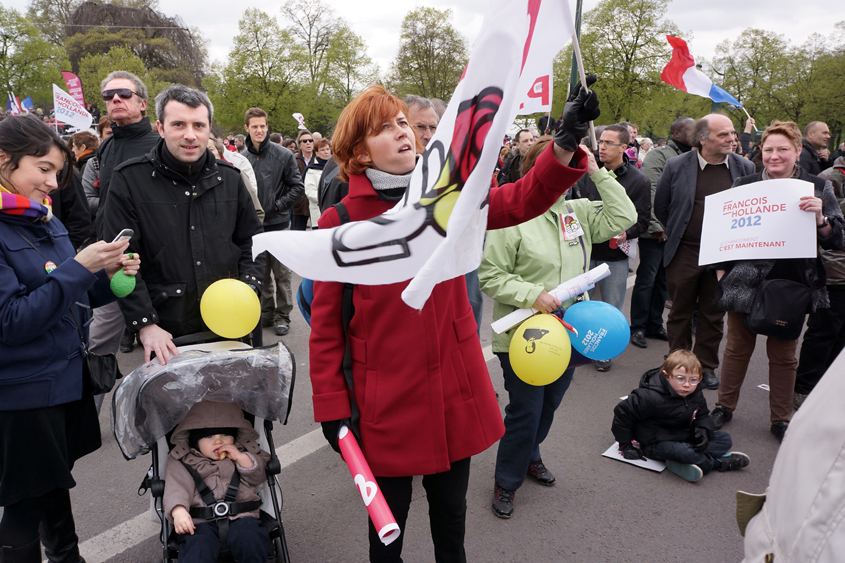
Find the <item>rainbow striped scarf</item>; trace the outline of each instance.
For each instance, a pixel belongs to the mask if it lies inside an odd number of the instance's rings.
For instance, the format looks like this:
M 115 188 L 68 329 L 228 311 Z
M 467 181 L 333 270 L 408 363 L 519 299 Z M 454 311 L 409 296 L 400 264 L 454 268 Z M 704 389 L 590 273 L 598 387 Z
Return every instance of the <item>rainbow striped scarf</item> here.
M 41 204 L 18 194 L 11 193 L 0 184 L 0 213 L 34 218 L 38 218 L 42 221 L 46 222 L 52 219 L 52 200 L 47 196 Z

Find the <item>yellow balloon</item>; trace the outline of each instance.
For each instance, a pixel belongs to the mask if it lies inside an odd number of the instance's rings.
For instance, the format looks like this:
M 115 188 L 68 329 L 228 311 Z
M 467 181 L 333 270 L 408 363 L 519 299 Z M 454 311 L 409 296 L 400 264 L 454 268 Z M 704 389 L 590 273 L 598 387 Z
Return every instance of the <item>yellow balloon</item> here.
M 517 329 L 512 338 L 509 349 L 509 357 L 512 369 L 519 378 L 530 385 L 541 386 L 549 384 L 557 380 L 568 367 L 571 355 L 571 345 L 568 333 L 558 319 L 548 314 L 538 314 L 523 322 Z
M 225 338 L 240 338 L 252 332 L 256 327 L 259 321 L 261 312 L 259 300 L 254 290 L 243 282 L 232 279 L 222 279 L 209 286 L 201 297 L 201 315 L 207 327 L 216 334 Z

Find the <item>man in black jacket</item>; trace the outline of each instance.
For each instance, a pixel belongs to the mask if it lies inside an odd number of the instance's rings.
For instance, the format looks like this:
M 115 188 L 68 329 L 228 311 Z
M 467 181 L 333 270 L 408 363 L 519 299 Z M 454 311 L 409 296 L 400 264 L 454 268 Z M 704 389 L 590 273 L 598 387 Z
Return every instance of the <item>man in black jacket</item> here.
M 809 122 L 804 131 L 804 138 L 802 142 L 802 152 L 800 156 L 799 164 L 804 170 L 813 175 L 818 175 L 821 171 L 830 167 L 833 161 L 830 158 L 830 152 L 827 148 L 827 144 L 831 136 L 827 124 L 819 121 Z
M 102 231 L 102 219 L 114 169 L 123 162 L 144 155 L 154 147 L 160 138 L 159 134 L 153 130 L 146 114 L 148 91 L 144 83 L 135 75 L 126 71 L 112 71 L 101 83 L 101 90 L 109 116 L 113 119 L 111 136 L 102 141 L 98 149 L 99 173 L 95 186 L 99 191 L 99 204 L 94 227 L 97 238 L 104 238 Z M 135 332 L 126 329 L 123 317 L 116 302 L 95 310 L 93 322 L 90 329 L 90 352 L 103 355 L 118 352 L 118 345 L 122 351 L 132 351 Z
M 254 206 L 238 169 L 216 159 L 207 148 L 213 109 L 205 93 L 180 85 L 172 85 L 156 97 L 157 126 L 162 138 L 148 154 L 120 165 L 115 170 L 107 207 L 104 213 L 104 232 L 108 240 L 126 227 L 135 231 L 128 250 L 145 256 L 143 274 L 136 275 L 136 289 L 119 303 L 129 327 L 139 332 L 148 362 L 152 351 L 163 366 L 176 351 L 172 338 L 206 330 L 200 313 L 200 299 L 205 290 L 216 281 L 227 278 L 238 279 L 260 291 L 264 259 L 252 260 L 252 237 L 262 231 Z
M 618 247 L 627 241 L 633 241 L 647 231 L 651 216 L 651 200 L 650 183 L 647 177 L 629 163 L 625 152 L 630 138 L 628 129 L 620 124 L 608 125 L 602 132 L 599 143 L 599 158 L 605 169 L 612 172 L 616 180 L 626 191 L 637 211 L 638 218 L 635 224 L 609 241 L 592 244 L 590 268 L 594 268 L 602 264 L 608 264 L 611 275 L 598 283 L 601 293 L 601 300 L 610 304 L 621 310 L 624 303 L 628 273 L 628 255 Z M 573 197 L 599 201 L 601 197 L 595 183 L 588 175 L 583 175 L 573 187 Z M 595 361 L 595 366 L 598 371 L 608 371 L 611 366 L 611 360 Z
M 533 144 L 535 140 L 533 133 L 528 129 L 522 129 L 515 135 L 514 142 L 518 152 L 511 156 L 503 166 L 497 178 L 498 184 L 513 183 L 522 177 L 521 167 L 523 158 Z
M 305 192 L 297 164 L 292 153 L 278 145 L 269 141 L 267 114 L 259 108 L 249 108 L 245 114 L 245 129 L 248 134 L 243 153 L 253 167 L 256 176 L 258 197 L 265 212 L 264 227 L 265 232 L 286 230 L 290 228 L 291 210 L 294 204 Z M 267 326 L 275 325 L 276 334 L 282 336 L 289 332 L 291 312 L 293 308 L 293 299 L 290 285 L 291 271 L 267 252 L 265 256 L 267 266 L 263 276 L 263 288 L 261 296 L 262 310 L 262 325 Z M 271 276 L 276 279 L 274 292 Z

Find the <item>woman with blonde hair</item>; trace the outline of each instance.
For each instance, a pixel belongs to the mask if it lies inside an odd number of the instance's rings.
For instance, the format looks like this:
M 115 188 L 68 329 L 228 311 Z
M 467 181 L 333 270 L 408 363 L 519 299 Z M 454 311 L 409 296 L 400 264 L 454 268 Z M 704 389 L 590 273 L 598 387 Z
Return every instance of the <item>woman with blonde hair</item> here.
M 797 302 L 800 293 L 806 293 L 810 311 L 799 311 L 800 320 L 794 323 L 797 331 L 793 338 L 784 339 L 769 335 L 766 344 L 769 367 L 771 433 L 781 442 L 793 413 L 793 395 L 798 361 L 795 354 L 805 313 L 830 306 L 825 283 L 826 277 L 824 267 L 818 256 L 811 258 L 750 260 L 734 261 L 716 265 L 719 288 L 717 295 L 718 306 L 727 312 L 727 341 L 724 353 L 717 405 L 710 414 L 716 429 L 732 419 L 758 334 L 749 328 L 747 315 L 752 312 L 752 306 L 758 293 L 773 280 L 792 281 L 790 298 Z M 775 121 L 763 133 L 761 143 L 764 169 L 760 173 L 737 178 L 734 187 L 771 179 L 796 179 L 812 183 L 815 195 L 801 197 L 799 209 L 815 215 L 818 244 L 825 249 L 845 249 L 845 222 L 830 182 L 807 173 L 798 164 L 802 148 L 802 137 L 796 123 Z

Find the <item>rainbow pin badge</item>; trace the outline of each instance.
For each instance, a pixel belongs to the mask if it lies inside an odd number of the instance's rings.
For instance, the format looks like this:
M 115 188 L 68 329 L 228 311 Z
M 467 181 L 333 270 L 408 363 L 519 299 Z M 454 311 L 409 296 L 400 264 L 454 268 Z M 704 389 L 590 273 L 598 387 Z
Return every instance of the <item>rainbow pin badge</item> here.
M 45 265 L 45 269 L 47 273 L 48 274 L 52 273 L 57 267 L 55 263 L 51 261 L 47 261 Z

